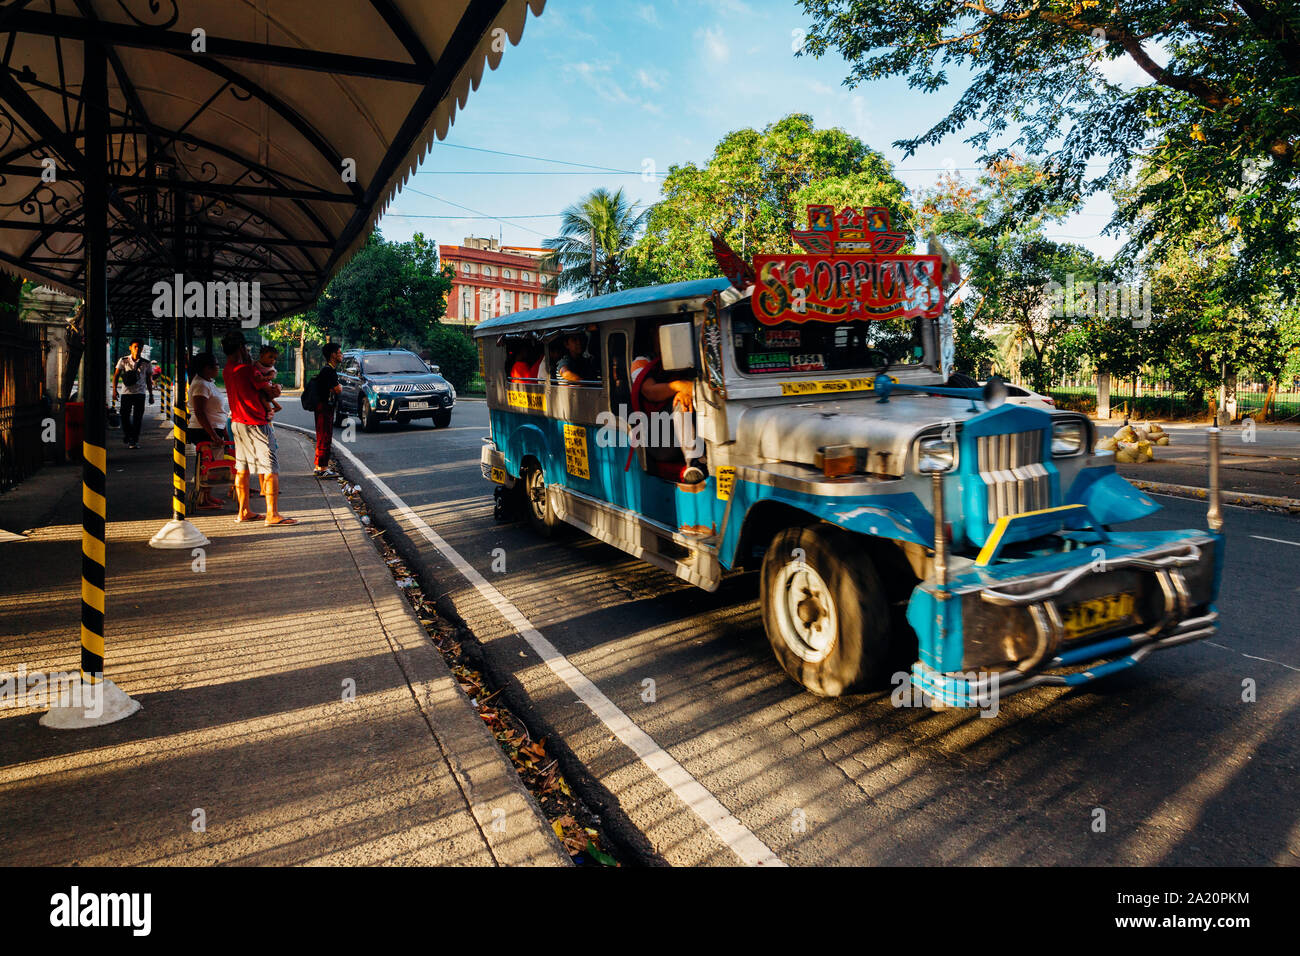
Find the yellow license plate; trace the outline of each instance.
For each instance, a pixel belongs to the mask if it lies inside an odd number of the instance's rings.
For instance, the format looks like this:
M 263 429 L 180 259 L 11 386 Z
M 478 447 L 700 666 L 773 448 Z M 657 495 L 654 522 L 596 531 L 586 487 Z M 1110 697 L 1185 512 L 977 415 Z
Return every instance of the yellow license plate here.
M 505 472 L 503 468 L 493 466 L 490 470 L 490 481 L 500 484 L 505 484 Z
M 1078 638 L 1104 630 L 1134 618 L 1135 614 L 1135 595 L 1129 591 L 1079 602 L 1066 608 L 1062 616 L 1067 639 Z

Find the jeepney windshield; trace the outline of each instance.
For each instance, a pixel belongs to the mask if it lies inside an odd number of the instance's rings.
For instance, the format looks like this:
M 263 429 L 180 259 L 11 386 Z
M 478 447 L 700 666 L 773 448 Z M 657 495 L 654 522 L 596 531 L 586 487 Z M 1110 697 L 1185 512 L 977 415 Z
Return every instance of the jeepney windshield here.
M 746 305 L 733 308 L 731 326 L 732 342 L 739 371 L 754 375 L 822 371 L 874 370 L 890 365 L 921 364 L 923 355 L 920 319 L 876 320 L 852 320 L 836 323 L 816 321 L 786 322 L 770 325 L 758 323 Z

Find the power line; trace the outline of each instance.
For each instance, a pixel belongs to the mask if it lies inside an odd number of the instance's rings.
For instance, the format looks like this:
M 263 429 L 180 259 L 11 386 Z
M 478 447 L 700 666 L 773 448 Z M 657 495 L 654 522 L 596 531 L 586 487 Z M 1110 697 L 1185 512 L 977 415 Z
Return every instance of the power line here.
M 600 175 L 641 176 L 666 177 L 667 173 L 609 169 L 593 172 L 562 170 L 539 171 L 535 170 L 419 170 L 416 175 L 482 175 L 539 176 L 596 176 Z
M 436 195 L 424 192 L 409 185 L 404 188 L 402 192 L 412 192 L 447 204 L 474 214 L 484 219 L 506 223 L 505 217 L 494 216 Z M 532 233 L 545 239 L 550 237 L 543 233 L 526 226 L 516 224 L 516 228 Z
M 594 170 L 609 172 L 627 172 L 611 167 L 607 167 L 577 162 L 503 151 L 472 146 L 446 143 L 438 143 L 437 147 L 453 148 L 523 159 L 584 168 Z

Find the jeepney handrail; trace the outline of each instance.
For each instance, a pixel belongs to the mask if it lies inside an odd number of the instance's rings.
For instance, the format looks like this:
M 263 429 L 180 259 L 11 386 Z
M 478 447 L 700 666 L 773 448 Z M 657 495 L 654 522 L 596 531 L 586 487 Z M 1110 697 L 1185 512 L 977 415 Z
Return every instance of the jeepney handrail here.
M 1059 595 L 1079 580 L 1094 570 L 1090 563 L 1065 571 L 1044 587 L 1022 594 L 1016 594 L 991 589 L 980 591 L 982 601 L 999 606 L 1020 606 L 1037 603 Z M 1107 571 L 1122 568 L 1132 568 L 1155 571 L 1191 566 L 1199 562 L 1202 550 L 1195 545 L 1188 545 L 1185 551 L 1154 558 L 1132 556 L 1107 559 L 1105 565 Z

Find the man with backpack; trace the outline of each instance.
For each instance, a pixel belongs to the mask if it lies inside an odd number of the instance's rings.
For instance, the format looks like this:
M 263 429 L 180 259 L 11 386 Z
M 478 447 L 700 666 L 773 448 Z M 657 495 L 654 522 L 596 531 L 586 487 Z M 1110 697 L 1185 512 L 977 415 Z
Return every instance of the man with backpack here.
M 314 475 L 318 478 L 336 477 L 337 473 L 329 469 L 329 460 L 331 451 L 334 422 L 339 395 L 342 389 L 336 370 L 341 361 L 342 351 L 340 344 L 330 342 L 324 345 L 321 351 L 326 364 L 304 389 L 303 398 L 304 407 L 314 412 L 316 442 Z
M 112 394 L 116 402 L 119 379 L 123 387 L 121 403 L 121 425 L 123 440 L 128 448 L 138 448 L 145 406 L 145 394 L 147 389 L 149 405 L 153 403 L 153 389 L 152 362 L 141 357 L 143 343 L 138 338 L 129 343 L 129 355 L 120 357 L 112 374 Z

